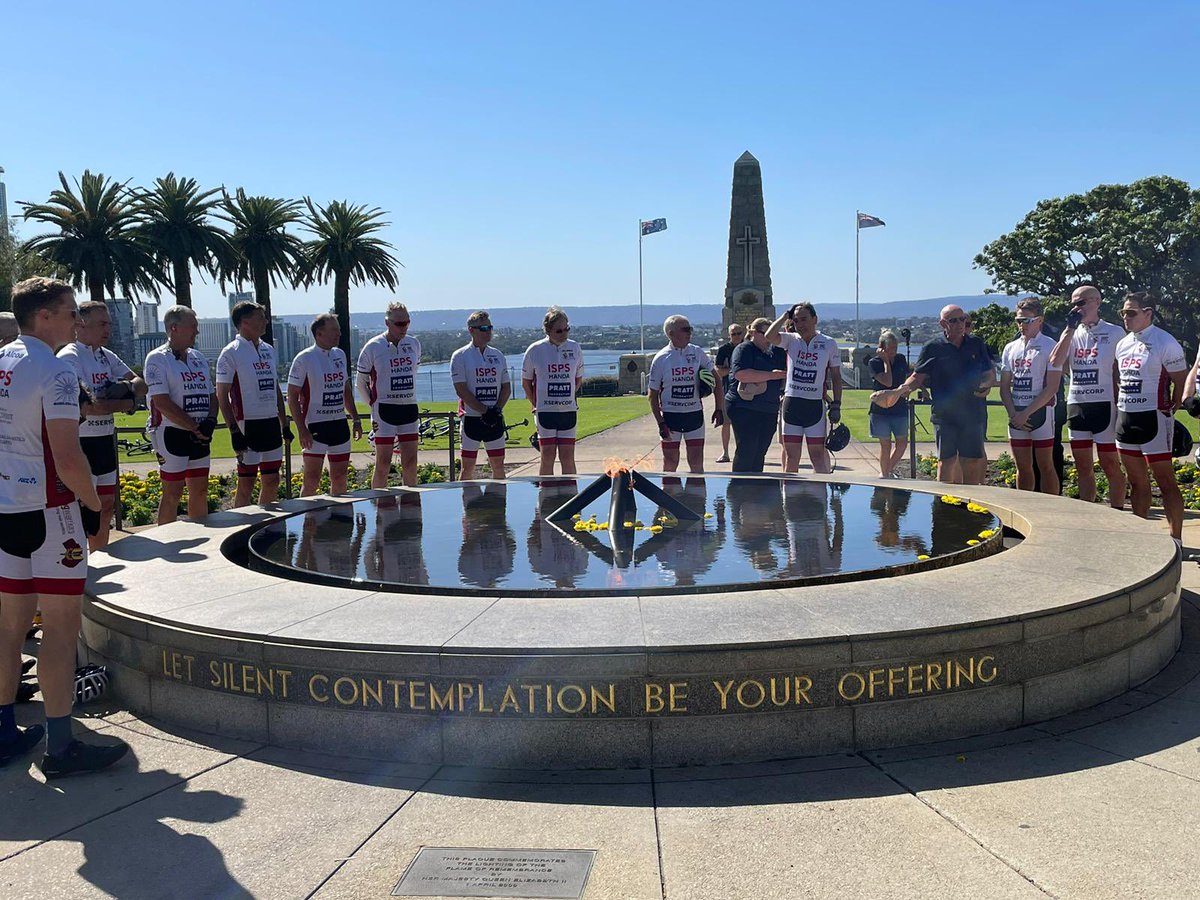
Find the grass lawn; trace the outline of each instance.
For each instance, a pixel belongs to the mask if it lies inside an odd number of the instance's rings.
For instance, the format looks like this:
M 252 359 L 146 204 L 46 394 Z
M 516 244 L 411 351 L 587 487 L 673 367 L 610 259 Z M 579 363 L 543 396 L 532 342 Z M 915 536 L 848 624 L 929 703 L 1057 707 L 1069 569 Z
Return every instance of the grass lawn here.
M 580 400 L 577 437 L 581 439 L 649 413 L 646 399 L 640 396 L 610 398 L 584 398 Z M 506 422 L 511 425 L 528 419 L 526 425 L 514 428 L 509 432 L 508 447 L 528 447 L 528 439 L 534 428 L 529 403 L 523 399 L 513 399 L 505 407 Z M 230 444 L 228 431 L 221 429 L 214 434 L 212 445 L 212 458 L 231 458 L 235 455 Z M 142 412 L 132 415 L 116 415 L 116 425 L 120 428 L 144 428 L 147 413 Z M 432 412 L 450 412 L 457 410 L 457 403 L 453 401 L 420 404 L 421 410 Z M 420 450 L 447 449 L 448 437 L 441 437 L 420 442 Z M 122 449 L 120 456 L 122 462 L 144 462 L 153 459 L 152 453 L 131 455 Z M 371 451 L 365 437 L 353 445 L 354 451 Z M 366 408 L 360 405 L 360 413 L 364 415 L 364 429 L 369 430 Z M 139 434 L 120 434 L 121 439 L 133 440 L 141 438 Z M 292 450 L 299 452 L 297 443 Z

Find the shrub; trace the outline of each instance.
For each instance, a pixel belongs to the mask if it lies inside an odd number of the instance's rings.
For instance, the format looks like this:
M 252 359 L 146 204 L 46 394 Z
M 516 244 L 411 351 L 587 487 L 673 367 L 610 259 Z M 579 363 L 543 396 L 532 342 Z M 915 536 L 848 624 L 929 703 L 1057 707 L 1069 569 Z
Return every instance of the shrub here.
M 618 378 L 614 376 L 604 375 L 585 378 L 578 391 L 578 397 L 614 397 L 618 395 Z

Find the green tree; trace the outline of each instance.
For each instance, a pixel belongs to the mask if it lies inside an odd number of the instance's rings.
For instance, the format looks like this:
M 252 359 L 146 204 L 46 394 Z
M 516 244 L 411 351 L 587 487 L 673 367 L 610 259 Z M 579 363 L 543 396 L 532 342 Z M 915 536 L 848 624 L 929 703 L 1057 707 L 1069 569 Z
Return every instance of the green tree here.
M 104 301 L 106 293 L 115 298 L 118 285 L 124 294 L 135 297 L 142 292 L 158 297 L 157 266 L 139 230 L 142 221 L 139 205 L 126 183 L 120 183 L 86 169 L 73 190 L 63 173 L 59 172 L 61 188 L 53 191 L 45 204 L 21 202 L 26 218 L 53 226 L 59 231 L 32 238 L 25 246 L 27 251 L 41 255 L 49 266 L 62 272 L 78 291 L 86 285 L 92 300 Z
M 381 219 L 386 214 L 378 208 L 369 209 L 364 205 L 351 205 L 344 201 L 333 201 L 324 207 L 318 207 L 307 197 L 305 201 L 308 211 L 303 226 L 315 236 L 306 245 L 307 262 L 306 281 L 324 284 L 332 279 L 334 286 L 334 309 L 341 327 L 341 346 L 351 364 L 349 285 L 378 284 L 394 292 L 398 284 L 396 266 L 401 264 L 391 254 L 391 245 L 375 234 L 389 224 Z
M 0 233 L 0 311 L 9 311 L 11 307 L 11 293 L 14 285 L 27 278 L 37 276 L 62 277 L 63 273 L 49 263 L 37 253 L 30 250 L 19 239 L 16 233 L 15 222 L 10 220 L 6 229 Z
M 988 273 L 997 289 L 1006 293 L 1030 292 L 1046 298 L 1065 298 L 1080 284 L 1094 284 L 1106 299 L 1105 311 L 1111 315 L 1127 291 L 1147 290 L 1155 295 L 1163 326 L 1182 341 L 1194 343 L 1200 321 L 1200 305 L 1194 302 L 1200 294 L 1200 191 L 1193 191 L 1185 181 L 1158 175 L 1126 185 L 1100 185 L 1085 193 L 1040 201 L 1011 232 L 986 245 L 973 262 Z
M 261 196 L 249 196 L 240 187 L 233 198 L 225 195 L 222 202 L 223 218 L 233 226 L 230 242 L 235 253 L 232 266 L 226 274 L 240 286 L 248 281 L 253 284 L 256 300 L 266 309 L 268 324 L 265 340 L 273 341 L 270 292 L 273 286 L 280 283 L 297 284 L 302 279 L 305 268 L 304 244 L 297 236 L 288 232 L 288 227 L 300 221 L 300 202 Z
M 194 178 L 176 178 L 173 172 L 156 180 L 153 188 L 137 194 L 144 220 L 139 229 L 160 268 L 160 279 L 172 289 L 178 304 L 191 308 L 191 266 L 216 278 L 236 267 L 236 257 L 228 234 L 216 225 L 210 217 L 219 205 L 222 190 L 218 188 L 202 192 Z

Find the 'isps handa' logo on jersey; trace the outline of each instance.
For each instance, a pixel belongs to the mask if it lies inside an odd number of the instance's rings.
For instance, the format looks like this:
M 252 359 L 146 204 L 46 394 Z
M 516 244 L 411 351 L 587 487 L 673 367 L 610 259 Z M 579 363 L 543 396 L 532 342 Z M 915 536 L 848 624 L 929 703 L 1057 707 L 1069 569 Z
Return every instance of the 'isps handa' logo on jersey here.
M 85 554 L 81 545 L 73 539 L 69 539 L 63 542 L 63 546 L 64 550 L 61 562 L 65 566 L 72 569 L 84 561 Z

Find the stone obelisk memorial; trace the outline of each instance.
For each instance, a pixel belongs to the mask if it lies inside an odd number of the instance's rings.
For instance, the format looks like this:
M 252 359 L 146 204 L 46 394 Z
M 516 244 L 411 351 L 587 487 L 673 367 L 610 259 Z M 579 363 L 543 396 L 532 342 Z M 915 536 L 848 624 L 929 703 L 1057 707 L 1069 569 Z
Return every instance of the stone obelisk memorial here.
M 747 325 L 757 317 L 776 318 L 773 302 L 761 168 L 758 160 L 747 150 L 734 164 L 732 187 L 727 272 L 722 321 L 724 332 L 734 322 Z

